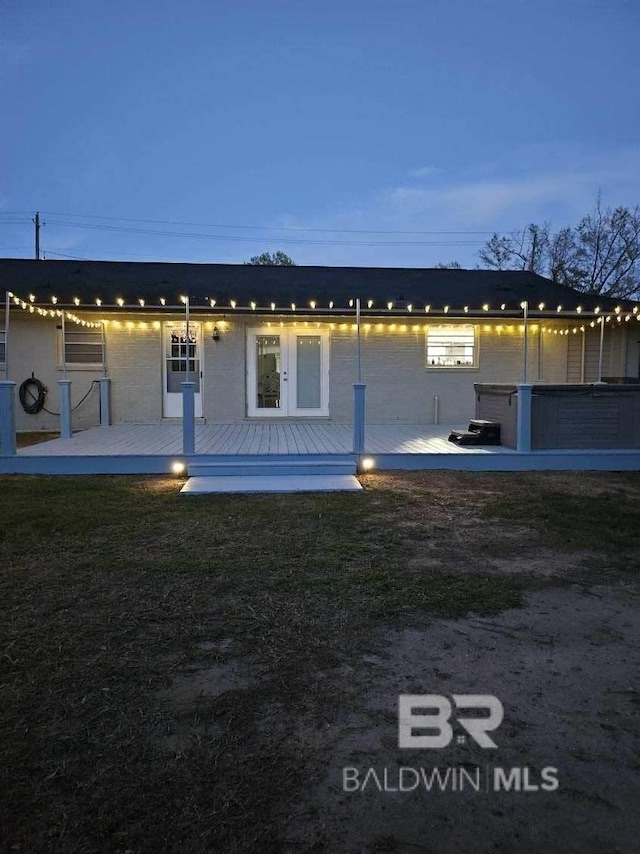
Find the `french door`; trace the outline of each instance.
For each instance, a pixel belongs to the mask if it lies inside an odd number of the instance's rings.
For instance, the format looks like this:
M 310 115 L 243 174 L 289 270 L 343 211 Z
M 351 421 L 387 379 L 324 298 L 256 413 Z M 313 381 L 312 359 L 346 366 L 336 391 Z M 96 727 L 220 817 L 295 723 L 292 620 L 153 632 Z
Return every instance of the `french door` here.
M 329 330 L 288 329 L 275 327 L 263 327 L 248 330 L 247 366 L 248 415 L 270 417 L 277 416 L 327 416 L 329 412 Z
M 182 388 L 181 383 L 188 380 L 194 383 L 195 417 L 202 417 L 202 396 L 201 392 L 202 378 L 202 324 L 197 322 L 189 322 L 189 338 L 187 342 L 186 322 L 171 322 L 164 325 L 163 382 L 163 417 L 182 417 Z

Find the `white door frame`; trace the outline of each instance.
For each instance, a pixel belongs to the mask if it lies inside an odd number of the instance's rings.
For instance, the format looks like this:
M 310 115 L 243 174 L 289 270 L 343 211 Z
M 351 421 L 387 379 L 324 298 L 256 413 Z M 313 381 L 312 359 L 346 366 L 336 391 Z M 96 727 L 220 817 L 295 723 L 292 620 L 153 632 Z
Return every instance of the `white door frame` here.
M 261 326 L 247 329 L 247 352 L 246 360 L 247 382 L 247 413 L 249 417 L 327 417 L 329 413 L 329 378 L 330 356 L 329 349 L 330 337 L 328 328 L 278 327 Z M 296 344 L 298 337 L 320 337 L 321 351 L 321 406 L 313 409 L 297 407 L 297 371 Z M 280 380 L 281 398 L 279 408 L 257 408 L 257 397 L 256 338 L 262 335 L 280 338 L 281 375 Z
M 162 330 L 162 366 L 163 398 L 163 418 L 181 418 L 183 413 L 182 389 L 178 392 L 168 392 L 168 353 L 170 328 L 177 326 L 185 327 L 185 321 L 176 320 L 163 323 Z M 195 417 L 202 417 L 203 410 L 202 397 L 203 375 L 203 332 L 202 323 L 198 321 L 189 321 L 190 333 L 195 332 L 195 361 L 197 368 L 198 377 L 194 376 L 197 371 L 192 371 L 189 376 L 190 380 L 196 382 L 196 390 L 194 396 Z

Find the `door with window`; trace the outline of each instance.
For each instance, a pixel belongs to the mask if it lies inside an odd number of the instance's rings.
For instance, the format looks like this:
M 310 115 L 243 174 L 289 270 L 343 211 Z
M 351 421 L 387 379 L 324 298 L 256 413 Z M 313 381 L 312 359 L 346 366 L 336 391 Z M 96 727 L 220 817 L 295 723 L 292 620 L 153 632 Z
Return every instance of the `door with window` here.
M 182 417 L 182 388 L 181 383 L 188 380 L 194 383 L 195 417 L 202 417 L 202 396 L 201 392 L 202 380 L 202 324 L 197 322 L 190 322 L 188 339 L 186 322 L 172 322 L 164 325 L 164 335 L 163 382 L 164 383 L 163 408 L 164 417 Z
M 248 416 L 280 417 L 291 416 L 327 416 L 329 412 L 329 335 L 327 330 L 270 327 L 249 330 L 247 350 L 248 363 L 247 368 Z

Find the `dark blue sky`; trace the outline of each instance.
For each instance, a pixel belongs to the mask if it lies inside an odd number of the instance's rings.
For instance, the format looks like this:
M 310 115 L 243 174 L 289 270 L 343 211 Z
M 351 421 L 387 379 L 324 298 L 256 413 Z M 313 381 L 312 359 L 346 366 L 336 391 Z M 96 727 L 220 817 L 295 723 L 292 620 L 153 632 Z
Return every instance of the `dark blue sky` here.
M 26 212 L 43 210 L 42 246 L 47 256 L 238 262 L 263 250 L 283 249 L 301 263 L 417 266 L 455 259 L 474 267 L 478 246 L 493 230 L 506 231 L 547 219 L 555 226 L 572 223 L 589 210 L 600 188 L 608 205 L 640 203 L 640 113 L 638 106 L 640 7 L 638 0 L 369 0 L 184 2 L 103 0 L 0 0 L 0 106 L 4 129 L 0 139 L 0 255 L 30 256 L 33 230 Z M 198 224 L 186 226 L 120 221 L 124 218 Z M 207 237 L 181 237 L 144 231 L 193 232 Z M 489 232 L 452 234 L 375 234 L 376 232 Z

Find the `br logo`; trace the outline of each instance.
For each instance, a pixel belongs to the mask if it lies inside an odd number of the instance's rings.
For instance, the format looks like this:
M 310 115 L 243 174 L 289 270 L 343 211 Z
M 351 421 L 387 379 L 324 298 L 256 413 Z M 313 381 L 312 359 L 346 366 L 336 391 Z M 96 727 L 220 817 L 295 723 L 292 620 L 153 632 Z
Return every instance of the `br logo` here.
M 448 746 L 453 738 L 453 730 L 450 722 L 454 711 L 452 704 L 448 698 L 442 695 L 419 695 L 399 695 L 398 721 L 399 731 L 398 743 L 400 748 L 420 749 L 441 748 Z M 475 695 L 451 694 L 456 710 L 481 710 L 482 716 L 463 717 L 456 714 L 456 721 L 481 748 L 497 748 L 496 744 L 487 733 L 497 729 L 503 720 L 504 712 L 502 704 L 494 695 Z

